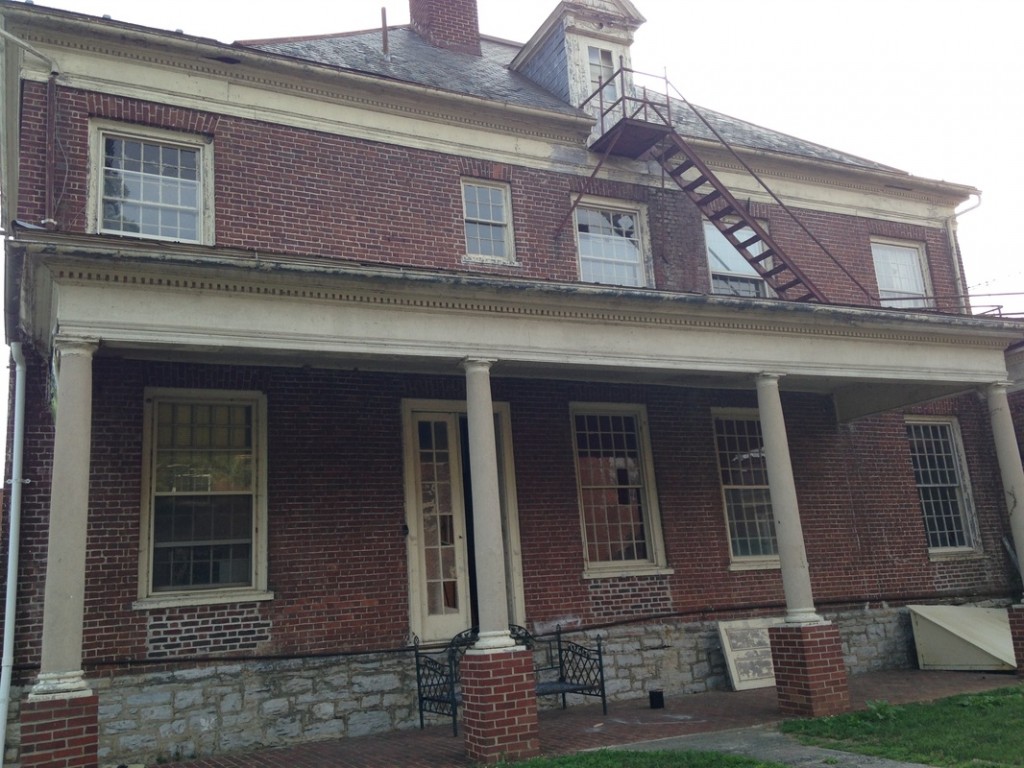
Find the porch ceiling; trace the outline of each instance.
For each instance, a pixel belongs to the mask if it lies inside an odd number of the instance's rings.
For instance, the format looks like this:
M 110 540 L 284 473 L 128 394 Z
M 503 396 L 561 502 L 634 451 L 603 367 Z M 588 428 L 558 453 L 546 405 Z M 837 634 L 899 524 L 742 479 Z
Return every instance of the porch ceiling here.
M 45 349 L 56 335 L 99 340 L 102 354 L 131 357 L 460 375 L 459 362 L 468 356 L 495 359 L 494 376 L 606 381 L 687 387 L 752 389 L 755 375 L 764 372 L 781 374 L 783 389 L 832 395 L 841 421 L 943 397 L 1009 378 L 1003 351 L 1023 336 L 1024 324 L 1012 321 L 666 293 L 345 266 L 323 262 L 269 261 L 247 254 L 207 255 L 95 250 L 80 240 L 66 245 L 9 244 L 23 260 L 20 325 Z

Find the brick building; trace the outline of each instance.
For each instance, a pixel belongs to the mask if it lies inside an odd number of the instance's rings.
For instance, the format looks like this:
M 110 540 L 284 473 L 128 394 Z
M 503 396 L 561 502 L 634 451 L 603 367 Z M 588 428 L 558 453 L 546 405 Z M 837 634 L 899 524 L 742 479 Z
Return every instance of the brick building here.
M 2 138 L 6 241 L 6 335 L 16 358 L 4 531 L 20 526 L 13 621 L 6 754 L 22 766 L 113 764 L 411 727 L 418 721 L 411 647 L 480 627 L 467 694 L 467 749 L 483 761 L 528 754 L 535 743 L 536 705 L 526 691 L 515 729 L 498 741 L 495 723 L 469 703 L 523 665 L 507 624 L 604 639 L 610 699 L 726 685 L 715 622 L 756 616 L 785 619 L 771 632 L 781 706 L 800 712 L 834 712 L 845 706 L 845 674 L 912 663 L 908 602 L 1015 602 L 1021 590 L 1012 555 L 1024 546 L 1024 519 L 1007 509 L 1006 496 L 1024 497 L 1024 477 L 1007 399 L 1011 376 L 1004 351 L 1021 338 L 1019 323 L 969 313 L 952 213 L 973 188 L 923 178 L 688 105 L 667 85 L 630 70 L 631 36 L 644 19 L 628 0 L 562 2 L 525 46 L 480 35 L 474 0 L 410 0 L 412 24 L 387 30 L 229 44 L 4 0 Z

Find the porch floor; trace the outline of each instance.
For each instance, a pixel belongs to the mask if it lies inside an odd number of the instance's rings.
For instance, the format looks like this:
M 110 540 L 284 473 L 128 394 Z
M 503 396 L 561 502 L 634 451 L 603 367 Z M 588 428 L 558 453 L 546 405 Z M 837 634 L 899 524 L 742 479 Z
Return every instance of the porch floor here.
M 774 687 L 745 691 L 715 691 L 697 694 L 666 695 L 664 709 L 650 709 L 646 699 L 609 702 L 609 715 L 602 715 L 600 705 L 578 704 L 567 709 L 542 709 L 539 720 L 541 754 L 550 756 L 589 749 L 773 723 L 783 719 L 778 710 Z M 398 766 L 409 768 L 452 768 L 475 765 L 465 757 L 462 736 L 453 737 L 450 724 L 305 744 L 291 747 L 270 748 L 174 764 L 179 768 L 380 768 Z M 892 704 L 931 700 L 957 694 L 983 691 L 1016 684 L 1021 680 L 1014 674 L 928 671 L 889 671 L 851 676 L 848 680 L 853 707 L 862 709 L 868 701 L 885 701 Z

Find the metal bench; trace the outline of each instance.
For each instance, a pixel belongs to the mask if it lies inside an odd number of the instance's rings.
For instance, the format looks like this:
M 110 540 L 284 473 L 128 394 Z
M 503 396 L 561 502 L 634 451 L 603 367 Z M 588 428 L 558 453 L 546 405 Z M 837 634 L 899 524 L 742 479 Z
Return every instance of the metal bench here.
M 553 636 L 537 637 L 521 626 L 510 624 L 510 634 L 517 644 L 525 646 L 534 652 L 537 696 L 555 695 L 561 697 L 562 709 L 566 708 L 568 694 L 600 697 L 604 714 L 607 710 L 601 638 L 597 638 L 596 647 L 589 647 L 562 638 L 562 629 L 558 626 Z M 461 661 L 466 651 L 477 639 L 477 628 L 465 630 L 454 637 L 444 647 L 431 650 L 422 649 L 417 642 L 415 650 L 420 727 L 424 727 L 424 715 L 429 712 L 452 717 L 453 734 L 457 735 L 458 721 L 458 709 L 461 704 L 460 671 Z

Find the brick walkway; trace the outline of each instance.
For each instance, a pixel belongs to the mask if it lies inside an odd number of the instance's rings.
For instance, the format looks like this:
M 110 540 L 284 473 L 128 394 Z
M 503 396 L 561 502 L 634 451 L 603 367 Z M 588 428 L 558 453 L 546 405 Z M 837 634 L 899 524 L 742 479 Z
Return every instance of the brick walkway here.
M 737 692 L 713 692 L 665 697 L 665 709 L 651 710 L 646 700 L 609 701 L 609 716 L 603 716 L 599 705 L 575 705 L 566 710 L 546 709 L 540 713 L 540 740 L 542 754 L 551 755 L 669 737 L 764 724 L 782 720 L 777 708 L 774 688 Z M 434 726 L 421 731 L 416 729 L 288 747 L 271 748 L 176 764 L 177 768 L 402 768 L 459 768 L 473 764 L 464 757 L 461 737 L 453 737 L 450 726 Z M 869 701 L 884 701 L 894 704 L 935 699 L 959 693 L 983 691 L 1019 683 L 1014 675 L 985 673 L 897 671 L 865 674 L 849 678 L 853 707 L 862 708 Z

